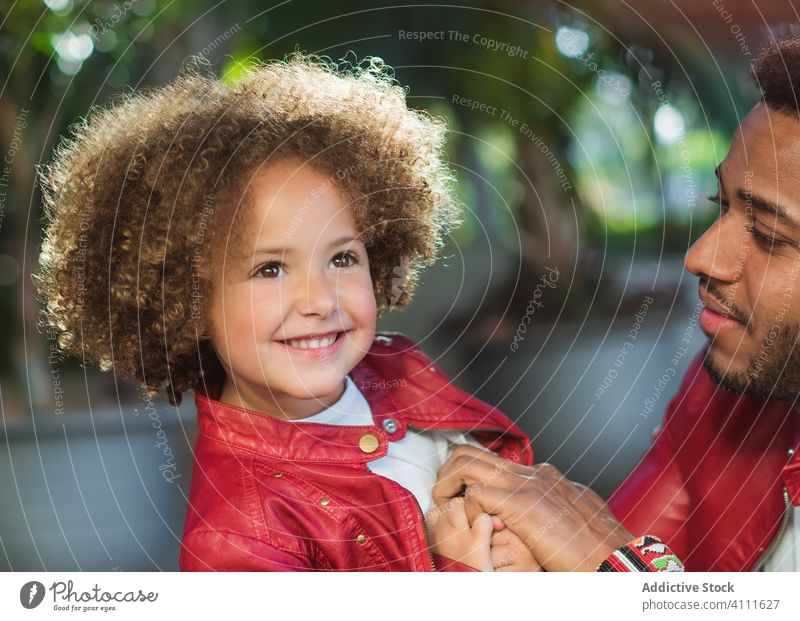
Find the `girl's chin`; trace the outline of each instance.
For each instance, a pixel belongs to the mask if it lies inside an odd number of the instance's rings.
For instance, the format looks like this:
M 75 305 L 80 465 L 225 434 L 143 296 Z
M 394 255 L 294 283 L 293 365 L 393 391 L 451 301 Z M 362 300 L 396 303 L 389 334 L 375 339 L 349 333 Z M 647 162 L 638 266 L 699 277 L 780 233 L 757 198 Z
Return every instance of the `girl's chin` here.
M 334 403 L 344 394 L 345 382 L 344 377 L 340 376 L 336 381 L 326 381 L 324 385 L 311 385 L 310 381 L 304 386 L 298 386 L 291 396 L 297 399 L 308 401 L 315 401 L 330 404 Z

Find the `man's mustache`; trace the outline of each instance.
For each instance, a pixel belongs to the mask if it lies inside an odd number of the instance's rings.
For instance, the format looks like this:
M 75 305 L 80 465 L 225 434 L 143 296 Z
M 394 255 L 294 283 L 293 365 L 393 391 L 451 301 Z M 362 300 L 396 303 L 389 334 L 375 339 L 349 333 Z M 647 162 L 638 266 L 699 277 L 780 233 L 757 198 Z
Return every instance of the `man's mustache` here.
M 701 278 L 699 283 L 700 287 L 706 291 L 707 295 L 711 297 L 726 310 L 728 315 L 734 319 L 748 325 L 750 320 L 750 316 L 734 304 L 732 300 L 727 299 L 720 286 L 706 278 Z

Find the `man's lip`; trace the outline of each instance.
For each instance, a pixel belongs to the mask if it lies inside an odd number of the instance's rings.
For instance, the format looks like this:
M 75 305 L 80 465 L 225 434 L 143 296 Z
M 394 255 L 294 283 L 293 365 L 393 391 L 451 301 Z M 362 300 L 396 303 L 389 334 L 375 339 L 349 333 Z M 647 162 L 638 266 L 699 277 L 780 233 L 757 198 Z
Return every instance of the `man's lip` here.
M 740 323 L 744 323 L 737 318 L 730 314 L 728 310 L 721 304 L 715 300 L 705 295 L 701 292 L 699 295 L 700 299 L 706 307 L 713 312 L 723 316 L 727 319 Z

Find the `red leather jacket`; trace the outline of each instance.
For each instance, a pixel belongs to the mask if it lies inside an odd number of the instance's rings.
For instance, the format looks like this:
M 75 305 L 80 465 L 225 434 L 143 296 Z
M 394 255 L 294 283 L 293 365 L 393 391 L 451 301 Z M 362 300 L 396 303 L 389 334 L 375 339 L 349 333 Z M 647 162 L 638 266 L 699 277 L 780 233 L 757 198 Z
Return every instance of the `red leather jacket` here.
M 533 457 L 527 437 L 502 413 L 454 387 L 443 373 L 405 336 L 380 334 L 364 359 L 350 374 L 370 405 L 375 425 L 360 427 L 292 423 L 222 403 L 207 395 L 196 393 L 199 428 L 180 562 L 182 570 L 352 570 L 431 571 L 437 569 L 464 570 L 469 568 L 447 559 L 434 559 L 429 552 L 424 520 L 415 496 L 397 483 L 368 471 L 367 463 L 386 455 L 388 441 L 404 438 L 407 428 L 467 430 L 484 446 L 506 458 L 530 465 Z
M 792 504 L 800 506 L 800 455 L 796 451 L 800 438 L 800 418 L 790 402 L 759 400 L 726 392 L 713 382 L 703 367 L 701 354 L 694 361 L 677 395 L 669 405 L 661 431 L 639 464 L 610 498 L 608 505 L 633 534 L 648 532 L 661 538 L 682 559 L 688 571 L 737 571 L 757 569 L 773 549 L 786 526 Z

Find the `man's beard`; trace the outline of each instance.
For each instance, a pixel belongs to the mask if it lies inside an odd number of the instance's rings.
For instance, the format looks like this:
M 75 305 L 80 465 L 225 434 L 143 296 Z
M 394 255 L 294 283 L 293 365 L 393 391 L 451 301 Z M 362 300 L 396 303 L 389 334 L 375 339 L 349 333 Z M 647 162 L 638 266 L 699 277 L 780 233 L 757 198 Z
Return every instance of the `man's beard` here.
M 717 366 L 711 354 L 714 348 L 713 339 L 704 360 L 704 366 L 712 380 L 727 391 L 764 400 L 794 400 L 800 393 L 800 345 L 797 341 L 800 334 L 800 326 L 794 324 L 781 327 L 772 337 L 768 336 L 762 341 L 760 352 L 750 359 L 747 370 L 742 373 L 736 373 L 730 370 L 725 370 Z

